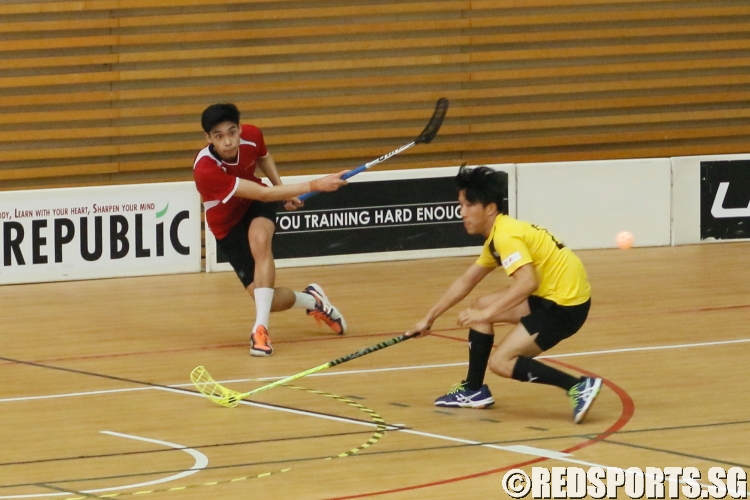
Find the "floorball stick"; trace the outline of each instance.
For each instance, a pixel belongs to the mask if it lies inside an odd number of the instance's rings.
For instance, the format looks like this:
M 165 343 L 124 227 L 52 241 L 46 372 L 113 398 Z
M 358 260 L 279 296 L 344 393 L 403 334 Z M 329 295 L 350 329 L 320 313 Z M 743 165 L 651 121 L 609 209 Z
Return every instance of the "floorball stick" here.
M 345 180 L 354 176 L 418 144 L 428 144 L 435 138 L 443 122 L 448 109 L 449 103 L 448 98 L 440 98 L 437 102 L 433 115 L 425 128 L 422 132 L 415 140 L 352 170 L 341 177 Z M 314 191 L 302 195 L 298 197 L 301 200 L 305 200 L 319 193 L 320 192 Z
M 227 388 L 218 383 L 203 366 L 198 366 L 191 372 L 190 377 L 192 382 L 199 392 L 214 402 L 225 407 L 236 407 L 242 399 L 277 386 L 282 385 L 321 370 L 329 368 L 407 340 L 417 336 L 403 334 L 396 337 L 318 366 L 244 393 Z

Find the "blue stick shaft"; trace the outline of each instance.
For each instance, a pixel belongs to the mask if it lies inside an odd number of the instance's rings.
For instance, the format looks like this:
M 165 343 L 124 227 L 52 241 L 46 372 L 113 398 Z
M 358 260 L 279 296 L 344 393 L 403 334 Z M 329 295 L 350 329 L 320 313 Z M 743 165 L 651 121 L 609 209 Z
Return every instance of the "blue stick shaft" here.
M 416 144 L 416 142 L 412 142 L 388 153 L 372 161 L 358 167 L 350 171 L 342 176 L 342 179 L 346 180 L 368 169 L 373 166 L 382 162 L 393 156 L 402 152 L 410 148 Z M 299 199 L 303 201 L 318 194 L 317 190 L 312 192 L 306 193 L 298 197 Z

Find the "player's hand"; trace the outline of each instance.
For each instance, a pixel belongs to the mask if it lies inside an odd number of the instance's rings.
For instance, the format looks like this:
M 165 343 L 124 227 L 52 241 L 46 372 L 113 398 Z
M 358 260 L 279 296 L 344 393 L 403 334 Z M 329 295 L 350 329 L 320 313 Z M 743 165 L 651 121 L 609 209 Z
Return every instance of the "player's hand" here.
M 288 200 L 285 200 L 284 205 L 285 210 L 289 211 L 293 211 L 300 207 L 304 206 L 304 202 L 298 198 L 296 197 L 295 197 Z
M 342 176 L 349 172 L 348 169 L 335 174 L 331 174 L 322 178 L 311 181 L 310 184 L 311 191 L 316 191 L 329 192 L 334 191 L 347 184 L 347 181 L 341 179 Z
M 481 323 L 486 323 L 488 320 L 484 311 L 484 310 L 469 308 L 464 310 L 459 313 L 457 322 L 458 326 L 464 327 L 468 327 L 474 324 Z
M 423 337 L 431 334 L 431 322 L 426 319 L 423 319 L 414 326 L 413 328 L 406 332 L 406 335 L 410 337 L 413 336 L 419 337 Z

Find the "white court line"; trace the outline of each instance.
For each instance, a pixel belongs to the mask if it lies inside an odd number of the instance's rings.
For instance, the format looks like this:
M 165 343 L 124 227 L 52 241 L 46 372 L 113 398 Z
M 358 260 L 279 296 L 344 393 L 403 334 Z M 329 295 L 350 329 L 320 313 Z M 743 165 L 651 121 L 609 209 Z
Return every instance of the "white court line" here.
M 103 492 L 145 487 L 177 480 L 194 474 L 205 468 L 208 464 L 208 458 L 202 453 L 196 450 L 179 444 L 132 435 L 109 431 L 100 431 L 101 433 L 123 438 L 130 439 L 152 443 L 179 450 L 189 454 L 195 459 L 194 465 L 189 469 L 171 476 L 155 480 L 144 482 L 105 488 L 86 490 L 79 492 L 86 494 L 91 494 Z M 61 496 L 70 497 L 76 495 L 76 493 L 68 492 L 60 492 L 56 493 L 34 494 L 0 496 L 0 499 L 36 498 L 49 497 L 57 497 Z
M 671 349 L 675 349 L 712 346 L 725 345 L 743 343 L 749 343 L 750 339 L 738 339 L 734 340 L 720 341 L 697 343 L 657 346 L 613 349 L 609 350 L 584 352 L 564 354 L 544 356 L 539 356 L 538 359 L 545 359 L 582 356 L 604 354 L 612 354 L 630 352 L 649 351 Z
M 388 426 L 388 430 L 394 430 L 405 433 L 429 438 L 480 446 L 508 452 L 557 460 L 591 467 L 596 466 L 606 468 L 622 469 L 575 459 L 564 453 L 521 445 L 503 446 L 485 443 L 443 435 L 418 431 L 397 426 Z M 750 339 L 735 340 L 647 347 L 606 350 L 545 356 L 551 358 L 645 351 L 722 345 L 742 343 L 749 343 Z M 371 427 L 377 427 L 376 423 L 345 419 L 333 416 L 314 413 L 288 408 L 272 406 L 253 402 L 241 401 L 242 404 L 277 411 Z M 355 370 L 334 372 L 339 375 L 417 369 L 425 369 L 464 365 L 467 363 L 454 363 L 437 365 L 423 365 L 366 370 Z M 166 387 L 145 387 L 140 390 L 160 390 L 193 396 L 202 397 L 200 393 L 192 393 Z M 256 380 L 275 380 L 286 377 L 274 377 L 261 379 L 238 379 L 234 382 Z M 13 401 L 24 400 L 29 398 L 10 398 L 2 401 Z M 188 386 L 192 384 L 172 385 L 172 387 Z M 309 376 L 334 375 L 330 374 L 313 374 Z M 0 497 L 0 499 L 9 498 L 25 498 L 21 497 Z M 95 391 L 97 395 L 108 391 Z M 47 496 L 60 496 L 56 492 Z M 701 483 L 701 487 L 711 487 Z M 112 392 L 122 392 L 122 390 L 113 390 Z M 76 393 L 81 396 L 88 393 Z M 69 395 L 60 395 L 57 397 L 66 397 Z
M 522 445 L 502 446 L 459 438 L 437 434 L 417 431 L 410 429 L 399 429 L 399 432 L 416 435 L 424 437 L 455 442 L 515 453 L 523 454 L 540 458 L 545 458 L 590 467 L 600 467 L 604 469 L 616 469 L 628 473 L 627 469 L 589 462 L 572 458 L 572 454 Z M 722 493 L 726 494 L 726 487 L 722 490 L 717 491 L 715 485 L 709 485 L 702 483 L 698 483 L 701 487 L 703 491 L 709 491 L 716 492 L 712 498 L 723 498 Z M 747 491 L 738 490 L 729 492 L 733 498 L 747 498 Z M 666 482 L 688 484 L 681 480 L 676 481 L 670 477 L 665 479 Z M 653 474 L 647 474 L 641 471 L 640 476 L 656 478 Z
M 713 346 L 742 343 L 750 343 L 750 339 L 737 339 L 739 340 L 716 341 L 710 342 L 643 347 L 625 348 L 595 351 L 539 356 L 535 359 L 554 359 L 559 358 L 635 352 Z M 385 372 L 411 370 L 441 368 L 461 366 L 466 366 L 469 362 L 459 362 L 457 363 L 452 363 L 425 365 L 418 365 L 372 369 L 354 370 L 341 370 L 330 372 L 315 373 L 307 376 L 308 378 L 315 377 L 333 376 Z M 274 381 L 289 377 L 288 375 L 282 376 L 255 378 L 248 378 L 224 380 L 218 382 L 223 384 L 230 383 L 237 383 L 253 381 Z M 189 386 L 193 384 L 172 385 L 172 387 L 180 387 Z
M 745 343 L 750 343 L 750 339 L 731 340 L 696 343 L 614 349 L 542 356 L 538 356 L 537 359 L 554 359 L 559 358 L 611 354 L 700 347 L 718 346 Z M 329 376 L 350 375 L 411 370 L 431 369 L 462 366 L 467 366 L 468 362 L 407 366 L 357 370 L 340 370 L 336 371 L 310 374 L 307 378 Z M 60 394 L 54 395 L 18 397 L 0 399 L 0 403 L 83 396 L 158 389 L 167 390 L 166 387 L 150 387 L 144 387 L 106 390 Z M 232 379 L 217 381 L 223 384 L 256 381 L 273 381 L 286 378 L 290 375 L 269 377 Z M 168 387 L 191 387 L 192 383 L 173 384 Z M 173 392 L 185 393 L 180 390 Z
M 52 399 L 70 397 L 87 396 L 91 395 L 108 394 L 123 392 L 141 391 L 146 390 L 151 390 L 151 387 L 136 387 L 138 388 L 116 389 L 82 392 L 70 393 L 53 395 L 33 396 L 0 399 L 0 402 L 22 401 L 37 400 Z

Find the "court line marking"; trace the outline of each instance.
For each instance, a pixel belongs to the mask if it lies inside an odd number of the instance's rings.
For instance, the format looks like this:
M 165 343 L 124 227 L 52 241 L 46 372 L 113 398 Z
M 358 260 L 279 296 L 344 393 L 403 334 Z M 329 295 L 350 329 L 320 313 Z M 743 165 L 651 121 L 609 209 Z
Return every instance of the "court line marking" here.
M 603 465 L 587 462 L 569 457 L 572 452 L 599 442 L 606 442 L 606 437 L 617 432 L 628 423 L 633 414 L 634 410 L 632 399 L 618 386 L 612 382 L 605 379 L 604 383 L 618 395 L 623 405 L 623 412 L 617 422 L 608 429 L 594 438 L 559 452 L 539 448 L 527 447 L 506 451 L 527 452 L 535 453 L 526 453 L 532 456 L 539 454 L 536 458 L 523 462 L 481 472 L 432 482 L 391 489 L 331 498 L 327 500 L 349 500 L 427 488 L 475 478 L 541 463 L 550 458 L 566 462 L 575 463 L 579 465 L 596 466 L 607 468 L 611 468 Z M 492 448 L 499 446 L 488 443 L 483 443 L 435 434 L 430 434 L 426 437 L 441 439 L 445 438 L 450 441 Z M 560 361 L 553 362 L 591 377 L 596 377 L 597 375 Z M 713 486 L 699 483 L 702 488 L 709 489 Z M 611 467 L 615 469 L 624 470 L 618 467 Z
M 590 467 L 600 467 L 604 469 L 617 469 L 627 473 L 634 474 L 620 467 L 605 465 L 572 458 L 572 454 L 522 445 L 503 446 L 447 436 L 443 435 L 412 430 L 413 429 L 405 429 L 398 431 L 430 438 L 445 440 L 484 447 L 504 451 L 556 460 L 569 463 Z M 715 486 L 702 483 L 697 483 L 706 491 L 714 491 Z M 733 498 L 738 498 L 740 493 L 745 495 L 740 498 L 746 498 L 748 493 L 741 490 L 730 491 L 734 493 Z M 657 478 L 655 475 L 648 475 L 644 472 L 640 472 L 640 476 Z M 671 478 L 665 481 L 672 483 L 677 482 Z M 686 484 L 684 480 L 679 480 L 678 483 Z
M 734 344 L 741 343 L 750 343 L 750 339 L 734 339 L 736 340 L 717 341 L 697 343 L 639 347 L 580 352 L 539 356 L 535 359 L 552 359 L 572 357 L 647 351 L 702 347 Z M 307 377 L 319 377 L 397 371 L 465 366 L 468 365 L 468 362 L 458 362 L 456 363 L 449 363 L 426 365 L 418 365 L 372 369 L 352 370 L 341 370 L 333 372 L 327 372 L 311 374 Z M 274 377 L 248 378 L 225 380 L 219 382 L 221 383 L 236 383 L 252 381 L 270 381 L 279 380 L 288 376 L 276 376 Z M 182 384 L 172 386 L 177 387 L 189 386 L 192 384 Z
M 205 468 L 208 464 L 208 458 L 202 453 L 194 449 L 186 447 L 182 445 L 165 441 L 110 431 L 99 431 L 103 434 L 161 445 L 167 447 L 182 451 L 192 456 L 195 460 L 194 465 L 189 469 L 167 477 L 150 481 L 133 484 L 89 490 L 83 490 L 79 493 L 89 494 L 127 489 L 138 488 L 174 481 L 194 474 Z M 58 493 L 32 494 L 0 496 L 0 499 L 36 498 L 51 497 L 59 497 L 61 496 L 70 497 L 74 494 L 67 492 L 60 492 Z
M 544 462 L 547 457 L 537 457 L 532 459 L 519 462 L 488 470 L 440 480 L 371 492 L 332 498 L 327 500 L 334 500 L 357 499 L 407 491 L 411 491 L 454 483 L 495 474 L 517 468 L 525 467 Z M 581 443 L 562 450 L 561 453 L 570 453 L 597 444 L 601 440 L 623 428 L 630 420 L 634 413 L 635 407 L 631 397 L 621 388 L 611 381 L 604 379 L 604 384 L 615 393 L 622 403 L 622 410 L 619 418 L 605 430 Z M 551 361 L 587 376 L 595 377 L 598 375 L 559 361 Z
M 174 349 L 127 352 L 113 354 L 89 355 L 34 360 L 38 363 L 50 363 L 54 362 L 134 356 L 149 355 L 159 355 L 179 352 L 198 351 L 241 347 L 246 349 L 246 344 L 226 344 L 202 346 Z M 722 311 L 727 311 L 750 308 L 750 304 L 737 304 L 733 305 L 676 310 L 640 312 L 640 315 L 671 314 L 679 314 Z M 276 340 L 276 344 L 293 344 L 305 342 L 337 341 L 344 340 L 342 336 L 332 337 L 307 338 L 292 340 Z M 346 337 L 346 339 L 384 336 L 392 336 L 403 332 L 389 332 L 387 333 L 372 333 Z M 628 316 L 624 314 L 590 315 L 588 321 L 600 320 Z M 449 327 L 432 330 L 435 336 L 440 337 L 439 332 L 447 332 L 465 329 L 461 327 Z M 504 325 L 502 322 L 496 325 Z
M 502 446 L 439 434 L 423 432 L 392 425 L 375 424 L 368 422 L 346 419 L 330 415 L 326 415 L 290 408 L 285 408 L 248 401 L 241 401 L 240 404 L 295 414 L 371 427 L 379 427 L 418 436 L 478 446 L 535 457 L 539 459 L 554 459 L 559 461 L 589 466 L 596 466 L 607 468 L 624 469 L 573 459 L 569 453 L 521 445 Z M 746 342 L 750 342 L 750 338 L 730 341 L 717 341 L 704 343 L 680 344 L 669 346 L 658 346 L 609 350 L 546 356 L 545 358 L 565 357 L 609 353 L 613 353 L 676 348 L 708 346 Z M 164 386 L 155 386 L 141 389 L 157 389 L 167 392 L 203 397 L 200 393 L 188 392 Z M 9 498 L 27 498 L 60 496 L 66 493 L 54 493 L 50 494 L 0 497 L 0 499 Z M 444 365 L 425 365 L 414 367 L 400 367 L 400 369 L 419 369 L 439 367 Z M 169 478 L 143 483 L 129 487 L 132 488 L 155 484 L 170 479 Z M 97 490 L 88 490 L 81 493 L 88 493 L 126 488 L 121 486 Z M 349 374 L 367 372 L 366 370 L 348 371 Z M 701 487 L 710 488 L 710 485 L 699 483 Z M 192 474 L 196 472 L 186 471 L 179 474 Z M 141 438 L 145 441 L 159 442 L 146 438 Z M 578 448 L 574 446 L 570 451 Z M 377 369 L 382 371 L 390 369 Z
M 298 386 L 286 384 L 286 387 L 327 397 L 351 406 L 367 414 L 371 419 L 373 423 L 377 424 L 377 429 L 367 441 L 348 451 L 325 457 L 324 460 L 349 457 L 375 444 L 383 437 L 387 427 L 381 416 L 376 412 L 360 404 L 343 397 L 323 391 L 313 390 Z M 78 496 L 66 498 L 66 500 L 84 500 L 88 497 L 95 498 L 123 498 L 127 496 L 131 496 L 188 490 L 203 487 L 230 484 L 242 481 L 266 477 L 290 471 L 291 467 L 249 476 L 239 477 L 229 479 L 169 488 L 144 490 L 97 496 L 86 495 L 81 492 L 75 492 Z
M 750 343 L 750 339 L 741 339 L 695 343 L 625 348 L 538 356 L 537 359 L 555 359 L 559 358 L 639 352 L 687 348 L 718 346 L 745 343 Z M 355 370 L 343 370 L 319 373 L 308 375 L 308 377 L 316 377 L 350 375 L 386 372 L 455 367 L 468 365 L 468 362 L 458 362 L 456 363 L 449 363 L 425 365 L 421 365 Z M 30 396 L 0 399 L 0 403 L 49 399 L 84 396 L 159 389 L 168 391 L 166 387 L 145 387 L 116 389 L 37 396 Z M 221 384 L 232 383 L 240 383 L 252 381 L 273 381 L 283 379 L 289 375 L 268 377 L 219 380 Z M 172 384 L 168 387 L 178 388 L 183 387 L 191 387 L 192 383 Z M 172 392 L 184 392 L 176 390 Z

